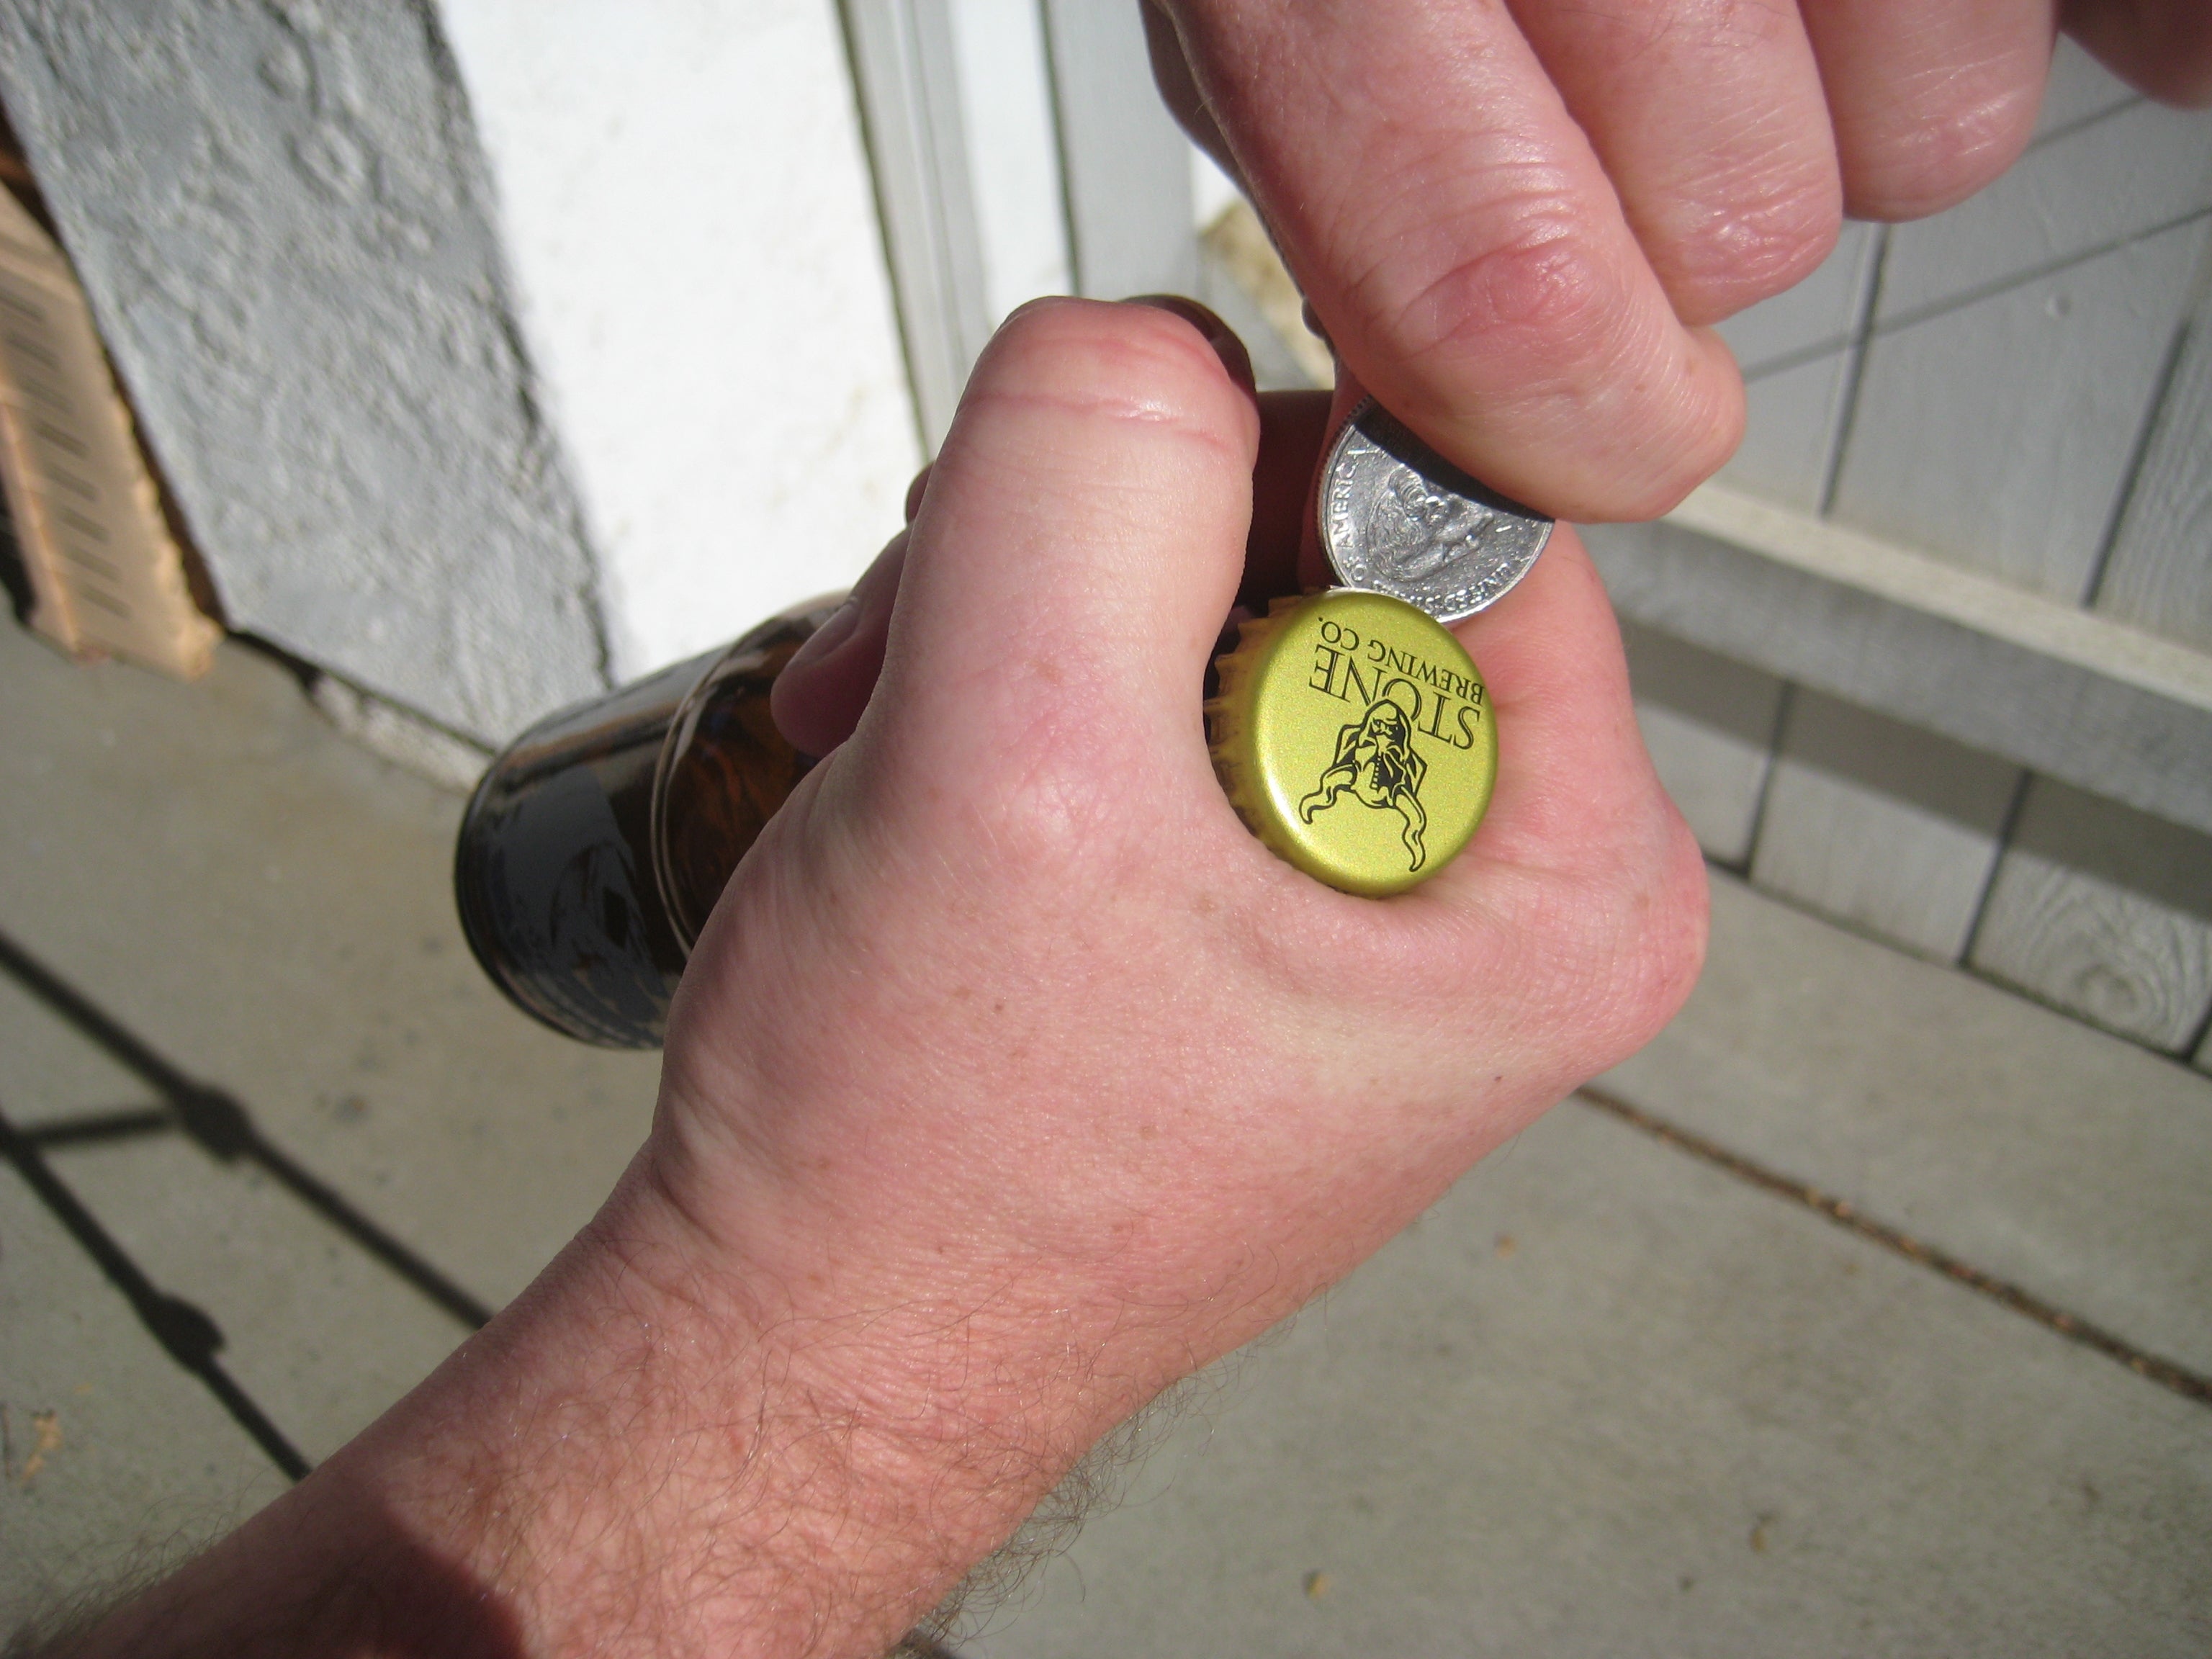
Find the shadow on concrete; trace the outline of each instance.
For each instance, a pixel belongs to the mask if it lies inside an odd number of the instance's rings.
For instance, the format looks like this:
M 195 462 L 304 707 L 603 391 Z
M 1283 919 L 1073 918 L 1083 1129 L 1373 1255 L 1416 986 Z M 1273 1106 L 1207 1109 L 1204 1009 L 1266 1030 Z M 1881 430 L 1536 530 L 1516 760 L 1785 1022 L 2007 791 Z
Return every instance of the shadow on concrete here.
M 225 1370 L 216 1357 L 225 1340 L 216 1323 L 200 1308 L 158 1289 L 46 1163 L 46 1150 L 182 1133 L 223 1163 L 250 1159 L 442 1309 L 474 1329 L 488 1322 L 490 1311 L 362 1215 L 335 1191 L 264 1139 L 240 1103 L 187 1076 L 4 934 L 0 933 L 0 969 L 89 1042 L 161 1094 L 162 1106 L 123 1108 L 21 1129 L 0 1111 L 0 1152 L 123 1296 L 148 1331 L 178 1364 L 198 1379 L 278 1468 L 295 1481 L 310 1472 L 310 1464 Z M 519 1635 L 476 1585 L 452 1580 L 450 1568 L 433 1559 L 428 1580 L 402 1573 L 428 1611 L 465 1613 L 476 1640 L 469 1651 L 520 1656 Z M 921 1632 L 913 1632 L 896 1651 L 912 1659 L 959 1659 L 954 1651 Z
M 165 1107 L 128 1109 L 40 1125 L 17 1132 L 23 1140 L 42 1150 L 114 1142 L 173 1133 L 179 1127 L 174 1115 Z
M 41 1149 L 0 1113 L 0 1152 L 122 1295 L 150 1334 L 179 1366 L 198 1378 L 279 1468 L 296 1481 L 309 1471 L 307 1462 L 229 1376 L 216 1357 L 224 1344 L 222 1334 L 211 1318 L 197 1306 L 159 1290 L 47 1164 Z
M 11 1133 L 15 1144 L 34 1155 L 41 1149 L 180 1132 L 222 1164 L 250 1161 L 439 1308 L 471 1330 L 488 1323 L 491 1310 L 354 1206 L 346 1198 L 263 1135 L 243 1105 L 226 1092 L 191 1079 L 5 935 L 0 933 L 0 970 L 91 1043 L 138 1077 L 162 1098 L 159 1107 L 126 1109 Z

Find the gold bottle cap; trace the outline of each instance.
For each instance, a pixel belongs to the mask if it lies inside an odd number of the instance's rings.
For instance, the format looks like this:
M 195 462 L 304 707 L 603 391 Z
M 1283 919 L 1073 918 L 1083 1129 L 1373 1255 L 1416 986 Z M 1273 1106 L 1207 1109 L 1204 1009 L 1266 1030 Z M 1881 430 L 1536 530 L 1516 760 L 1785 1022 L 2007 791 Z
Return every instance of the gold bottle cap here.
M 1232 805 L 1262 842 L 1292 865 L 1346 892 L 1376 897 L 1402 890 L 1433 875 L 1460 852 L 1482 818 L 1492 794 L 1498 752 L 1492 710 L 1477 667 L 1449 631 L 1411 604 L 1380 593 L 1341 589 L 1273 603 L 1267 616 L 1243 623 L 1237 649 L 1218 659 L 1220 695 L 1207 704 L 1213 762 Z

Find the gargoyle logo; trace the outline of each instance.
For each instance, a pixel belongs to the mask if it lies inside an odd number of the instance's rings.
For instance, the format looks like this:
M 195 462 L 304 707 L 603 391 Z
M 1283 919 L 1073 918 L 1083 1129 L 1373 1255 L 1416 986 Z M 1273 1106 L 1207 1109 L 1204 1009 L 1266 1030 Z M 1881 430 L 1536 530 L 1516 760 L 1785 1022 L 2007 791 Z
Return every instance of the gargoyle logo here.
M 1324 771 L 1315 791 L 1299 802 L 1299 819 L 1309 825 L 1319 812 L 1330 807 L 1347 791 L 1367 807 L 1395 810 L 1405 821 L 1401 837 L 1413 859 L 1409 869 L 1419 870 L 1426 859 L 1422 838 L 1427 823 L 1418 795 L 1428 768 L 1413 747 L 1413 721 L 1400 703 L 1386 696 L 1373 702 L 1360 720 L 1340 728 L 1332 764 Z

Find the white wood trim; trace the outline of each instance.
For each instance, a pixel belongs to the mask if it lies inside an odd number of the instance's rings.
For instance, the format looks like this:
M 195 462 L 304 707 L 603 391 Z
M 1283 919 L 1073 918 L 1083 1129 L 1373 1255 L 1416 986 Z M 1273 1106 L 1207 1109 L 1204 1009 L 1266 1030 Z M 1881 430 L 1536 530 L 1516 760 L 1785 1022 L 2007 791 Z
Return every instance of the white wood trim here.
M 1714 652 L 2200 831 L 2212 833 L 2212 674 L 2203 654 L 1924 556 L 1723 491 L 1704 491 L 1670 518 L 1643 524 L 1586 526 L 1583 534 L 1623 616 Z
M 1118 300 L 1145 293 L 1192 294 L 1199 283 L 1199 256 L 1188 142 L 1168 112 L 1155 87 L 1140 8 L 1128 0 L 1042 0 L 1076 291 L 1091 298 Z
M 950 425 L 969 370 L 990 336 L 992 323 L 971 183 L 951 16 L 942 0 L 840 0 L 843 20 L 923 450 L 933 455 Z
M 1663 520 L 1719 539 L 1814 576 L 1869 593 L 2155 696 L 2212 714 L 2212 655 L 1919 553 L 1709 483 L 1696 491 Z

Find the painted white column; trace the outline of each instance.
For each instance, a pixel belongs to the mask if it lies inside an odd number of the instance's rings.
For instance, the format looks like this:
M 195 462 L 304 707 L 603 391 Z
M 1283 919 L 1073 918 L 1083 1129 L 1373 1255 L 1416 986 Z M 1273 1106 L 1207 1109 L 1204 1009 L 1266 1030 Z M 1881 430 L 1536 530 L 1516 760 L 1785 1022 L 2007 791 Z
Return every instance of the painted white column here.
M 1039 296 L 1073 291 L 1059 153 L 1042 24 L 1036 0 L 952 0 L 949 11 L 988 309 L 994 325 L 1021 304 Z
M 526 339 L 583 500 L 590 540 L 599 554 L 614 672 L 623 678 L 709 646 L 798 599 L 851 582 L 897 526 L 902 495 L 920 453 L 850 81 L 833 0 L 442 0 L 441 14 L 489 164 Z

